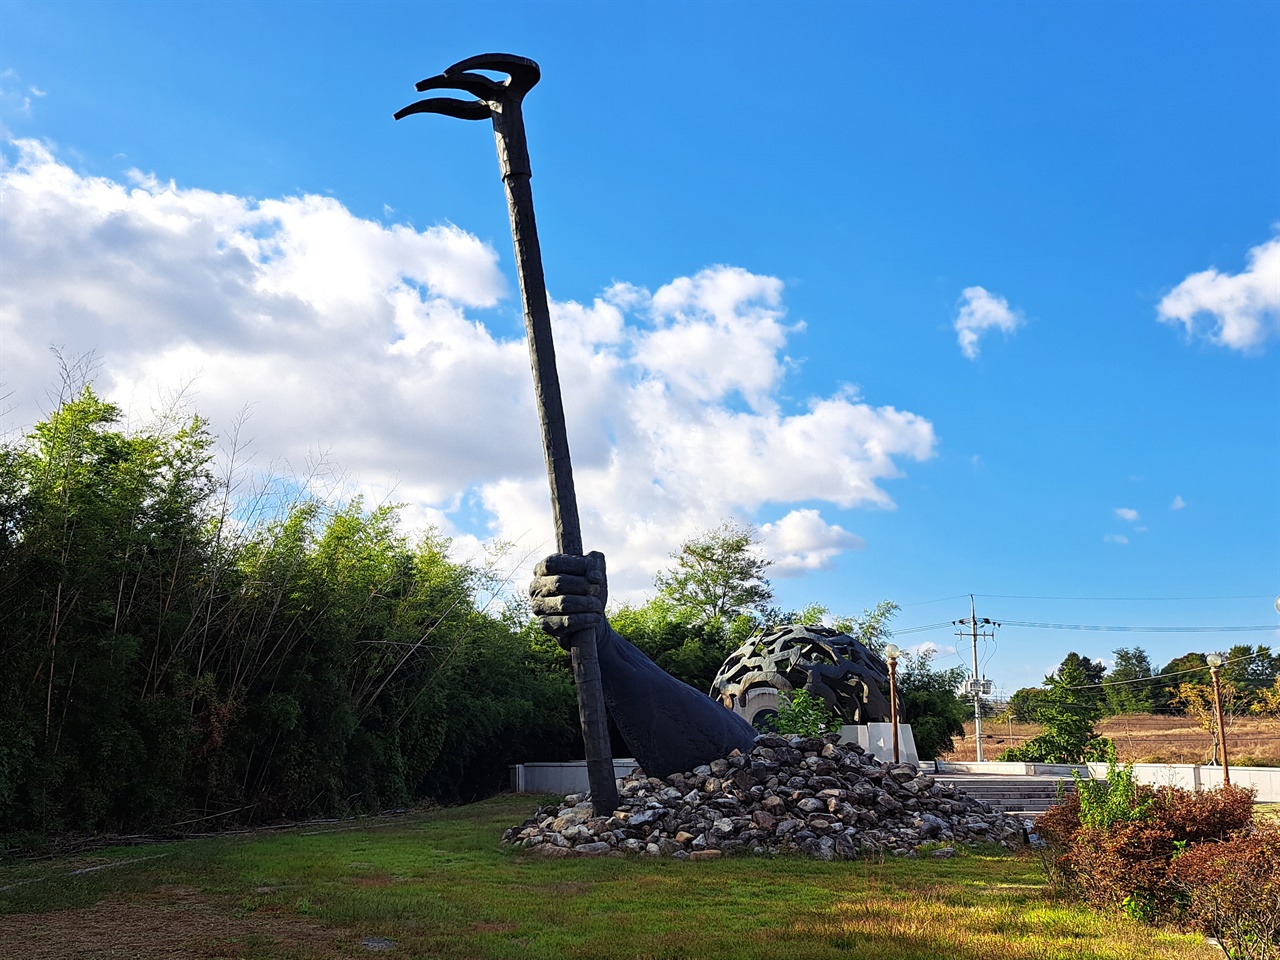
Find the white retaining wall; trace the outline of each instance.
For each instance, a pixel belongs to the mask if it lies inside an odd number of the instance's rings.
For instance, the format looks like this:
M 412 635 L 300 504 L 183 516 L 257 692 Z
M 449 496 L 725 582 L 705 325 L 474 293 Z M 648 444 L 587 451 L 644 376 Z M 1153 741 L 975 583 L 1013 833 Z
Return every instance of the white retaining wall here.
M 1048 775 L 1069 778 L 1075 770 L 1083 777 L 1105 778 L 1108 765 L 1096 763 L 1078 765 L 999 762 L 946 762 L 938 761 L 937 773 L 981 773 L 1011 775 Z M 1140 764 L 1133 764 L 1134 780 L 1154 786 L 1174 786 L 1196 791 L 1221 787 L 1223 780 L 1221 767 L 1190 764 Z M 1257 802 L 1280 802 L 1280 768 L 1262 767 L 1240 767 L 1232 765 L 1229 769 L 1231 784 L 1253 788 L 1257 791 Z
M 585 761 L 567 762 L 540 762 L 510 765 L 510 787 L 515 793 L 547 793 L 565 795 L 573 793 L 584 793 L 589 791 L 589 780 Z M 613 758 L 615 778 L 624 778 L 638 766 L 633 758 Z
M 568 762 L 538 762 L 510 765 L 510 788 L 517 793 L 548 793 L 564 795 L 589 791 L 589 783 L 585 761 Z M 886 762 L 892 762 L 892 729 L 889 723 L 873 723 L 864 725 L 841 727 L 843 742 L 856 742 L 867 752 Z M 901 762 L 918 764 L 917 753 L 910 725 L 899 724 L 899 755 Z M 630 774 L 637 765 L 633 758 L 614 758 L 615 778 L 621 778 Z

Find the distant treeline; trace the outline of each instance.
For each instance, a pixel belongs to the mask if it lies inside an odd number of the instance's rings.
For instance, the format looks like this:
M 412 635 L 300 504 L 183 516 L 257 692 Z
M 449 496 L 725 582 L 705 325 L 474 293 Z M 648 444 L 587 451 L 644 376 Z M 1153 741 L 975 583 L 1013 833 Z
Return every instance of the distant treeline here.
M 534 630 L 521 609 L 485 608 L 486 572 L 448 559 L 446 541 L 429 534 L 411 540 L 398 533 L 395 508 L 328 504 L 301 489 L 256 520 L 254 503 L 235 499 L 213 468 L 213 438 L 198 416 L 137 432 L 120 429 L 121 410 L 84 388 L 21 440 L 0 446 L 0 835 L 158 828 L 198 818 L 263 820 L 377 810 L 426 797 L 448 801 L 490 792 L 504 784 L 509 761 L 580 755 L 573 682 L 561 650 Z
M 1140 647 L 1114 649 L 1111 669 L 1102 662 L 1071 651 L 1041 688 L 1021 688 L 1008 699 L 1007 712 L 1016 721 L 1034 721 L 1050 687 L 1071 687 L 1075 699 L 1094 708 L 1097 716 L 1143 713 L 1172 713 L 1198 716 L 1205 712 L 1212 696 L 1211 677 L 1205 653 L 1191 651 L 1154 670 L 1147 653 Z M 1233 714 L 1280 715 L 1280 658 L 1264 645 L 1237 644 L 1219 654 L 1223 660 L 1220 675 L 1220 687 L 1226 712 Z

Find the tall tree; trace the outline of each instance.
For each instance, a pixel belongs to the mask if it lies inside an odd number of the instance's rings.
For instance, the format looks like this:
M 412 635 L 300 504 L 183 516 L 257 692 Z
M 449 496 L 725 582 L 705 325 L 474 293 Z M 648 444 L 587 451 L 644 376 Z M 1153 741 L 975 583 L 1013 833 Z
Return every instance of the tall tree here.
M 773 597 L 771 585 L 765 574 L 772 561 L 760 556 L 756 549 L 760 542 L 753 527 L 726 521 L 715 529 L 703 532 L 686 541 L 672 555 L 674 566 L 654 577 L 659 597 L 672 605 L 677 617 L 696 623 L 729 622 L 741 615 L 762 617 Z
M 1094 660 L 1073 651 L 1068 653 L 1054 673 L 1059 677 L 1069 675 L 1074 678 L 1072 682 L 1078 689 L 1075 695 L 1080 702 L 1088 702 L 1100 711 L 1104 702 L 1103 689 L 1101 685 L 1106 672 L 1105 664 L 1100 660 Z
M 1280 657 L 1272 654 L 1270 647 L 1261 645 L 1235 644 L 1223 655 L 1224 663 L 1221 670 L 1221 680 L 1234 684 L 1246 699 L 1255 698 L 1258 692 L 1270 686 L 1280 672 Z
M 559 647 L 475 602 L 485 574 L 449 560 L 447 541 L 431 533 L 412 540 L 399 532 L 395 507 L 366 510 L 359 501 L 331 505 L 305 496 L 262 521 L 256 506 L 231 502 L 208 466 L 212 441 L 198 417 L 124 432 L 119 410 L 85 388 L 19 441 L 0 441 L 0 819 L 0 848 L 25 831 L 130 830 L 212 816 L 247 819 L 311 815 L 404 804 L 424 795 L 454 800 L 501 788 L 513 758 L 567 759 L 577 744 L 574 687 Z
M 1151 663 L 1147 654 L 1141 647 L 1114 649 L 1115 665 L 1102 680 L 1106 711 L 1112 715 L 1131 713 L 1150 713 L 1154 708 L 1154 701 Z
M 971 704 L 959 698 L 956 692 L 967 675 L 964 667 L 958 666 L 947 669 L 935 669 L 932 664 L 933 651 L 926 649 L 914 654 L 904 654 L 899 662 L 897 684 L 902 703 L 902 722 L 910 724 L 920 759 L 932 759 L 954 748 L 953 737 L 964 735 L 964 721 L 972 714 Z
M 1158 673 L 1153 693 L 1156 710 L 1180 709 L 1173 701 L 1177 698 L 1180 686 L 1185 683 L 1200 685 L 1208 685 L 1212 679 L 1203 653 L 1189 652 L 1165 664 Z
M 1075 763 L 1105 759 L 1113 745 L 1094 731 L 1093 725 L 1101 713 L 1101 698 L 1092 687 L 1101 666 L 1073 652 L 1066 657 L 1054 673 L 1045 678 L 1045 693 L 1035 706 L 1035 718 L 1044 728 L 1041 734 L 1021 746 L 1007 751 L 1001 755 L 1000 760 L 1049 763 Z

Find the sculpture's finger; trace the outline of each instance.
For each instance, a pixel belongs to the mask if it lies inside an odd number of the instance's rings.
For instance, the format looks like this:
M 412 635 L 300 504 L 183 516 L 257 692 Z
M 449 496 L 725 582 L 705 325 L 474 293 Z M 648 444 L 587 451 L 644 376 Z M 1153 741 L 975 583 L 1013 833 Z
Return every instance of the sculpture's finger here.
M 418 82 L 414 87 L 420 92 L 438 89 L 455 89 L 469 93 L 481 100 L 498 101 L 506 95 L 507 91 L 504 85 L 479 74 L 462 73 L 452 76 L 440 75 L 428 78 Z
M 418 101 L 394 113 L 394 119 L 398 120 L 410 115 L 421 113 L 435 113 L 466 120 L 482 120 L 491 118 L 492 112 L 487 103 L 479 101 L 466 101 L 444 97 L 433 97 Z
M 600 615 L 581 613 L 565 615 L 542 617 L 539 621 L 542 630 L 558 639 L 562 645 L 567 647 L 567 638 L 580 631 L 596 627 L 600 622 Z
M 528 92 L 540 79 L 540 67 L 535 61 L 517 55 L 498 53 L 486 53 L 467 58 L 446 68 L 444 75 L 449 76 L 472 70 L 488 70 L 506 73 L 511 78 L 510 86 L 521 95 Z
M 539 562 L 534 569 L 535 576 L 539 577 L 561 575 L 567 575 L 581 577 L 586 577 L 591 562 L 590 558 L 568 554 L 552 554 Z
M 567 576 L 547 576 L 537 578 L 530 584 L 529 593 L 533 598 L 567 595 L 574 595 L 595 597 L 601 594 L 601 585 L 589 582 L 585 577 Z
M 536 598 L 533 603 L 533 608 L 535 615 L 539 616 L 575 614 L 580 613 L 592 613 L 599 614 L 603 613 L 603 606 L 598 598 L 590 596 L 550 596 Z

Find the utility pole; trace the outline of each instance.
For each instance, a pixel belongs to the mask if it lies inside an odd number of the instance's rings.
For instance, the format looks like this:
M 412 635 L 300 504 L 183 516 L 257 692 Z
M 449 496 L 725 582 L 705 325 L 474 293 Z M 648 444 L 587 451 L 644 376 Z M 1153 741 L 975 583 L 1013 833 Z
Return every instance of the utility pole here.
M 965 692 L 973 697 L 975 724 L 976 758 L 978 762 L 984 762 L 981 719 L 981 696 L 990 694 L 992 690 L 991 681 L 979 675 L 978 643 L 979 635 L 984 639 L 994 638 L 994 630 L 1001 625 L 987 618 L 978 619 L 976 615 L 974 595 L 970 594 L 971 610 L 969 618 L 953 621 L 953 625 L 959 627 L 967 626 L 972 645 L 973 674 L 965 685 Z M 956 632 L 958 637 L 964 637 L 964 630 Z M 985 629 L 980 634 L 978 628 L 980 623 Z

